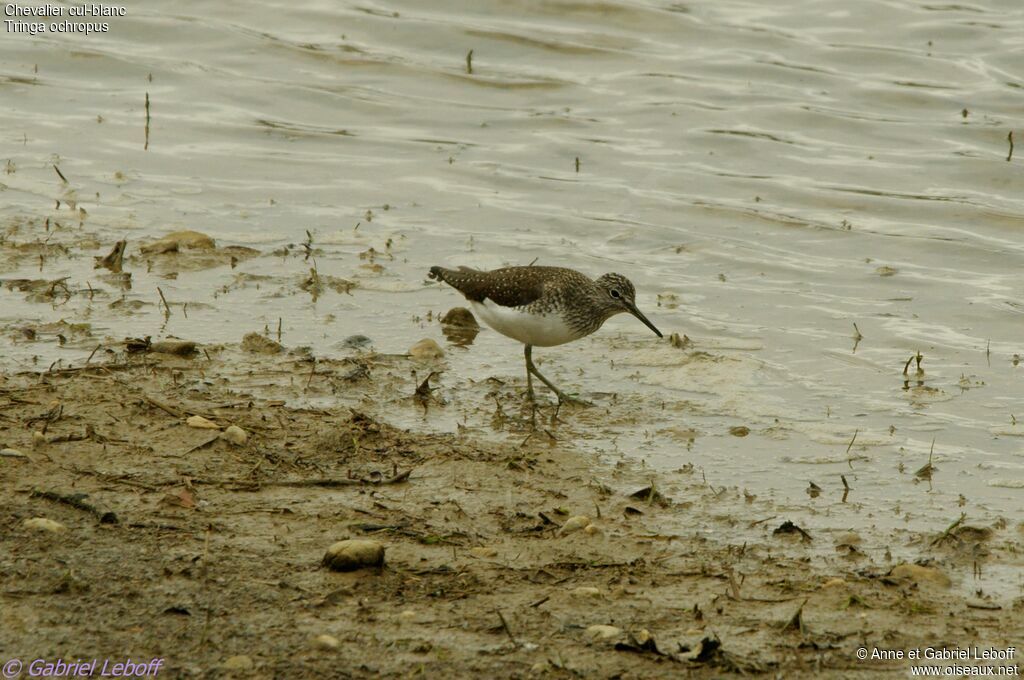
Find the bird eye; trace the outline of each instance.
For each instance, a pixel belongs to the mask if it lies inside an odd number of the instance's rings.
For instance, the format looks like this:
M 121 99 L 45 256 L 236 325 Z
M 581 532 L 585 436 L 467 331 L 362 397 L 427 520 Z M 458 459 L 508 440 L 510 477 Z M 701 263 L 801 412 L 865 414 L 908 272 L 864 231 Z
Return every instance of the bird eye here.
M 614 288 L 610 290 L 610 294 L 613 298 L 617 299 L 621 298 L 621 294 L 618 290 Z

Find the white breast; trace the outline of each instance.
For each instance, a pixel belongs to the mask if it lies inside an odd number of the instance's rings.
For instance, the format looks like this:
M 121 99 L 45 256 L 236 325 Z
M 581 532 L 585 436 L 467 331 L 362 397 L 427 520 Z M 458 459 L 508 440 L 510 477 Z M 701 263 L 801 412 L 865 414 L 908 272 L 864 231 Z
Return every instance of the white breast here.
M 564 322 L 559 314 L 552 312 L 542 315 L 529 314 L 517 308 L 504 307 L 485 299 L 483 302 L 470 301 L 474 313 L 488 325 L 500 333 L 526 344 L 543 347 L 563 344 L 581 337 L 573 329 Z

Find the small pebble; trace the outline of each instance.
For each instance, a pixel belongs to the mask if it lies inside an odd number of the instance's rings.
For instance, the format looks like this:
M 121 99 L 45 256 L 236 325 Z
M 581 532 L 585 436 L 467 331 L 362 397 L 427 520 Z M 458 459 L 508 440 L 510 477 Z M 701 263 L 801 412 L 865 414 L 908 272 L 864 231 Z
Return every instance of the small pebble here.
M 570 591 L 570 595 L 579 598 L 593 598 L 600 597 L 601 593 L 601 589 L 591 586 L 579 586 Z
M 342 342 L 342 345 L 347 348 L 356 349 L 362 349 L 371 345 L 372 341 L 369 337 L 359 334 L 346 337 Z
M 382 544 L 374 540 L 362 539 L 350 539 L 337 542 L 329 547 L 321 563 L 333 571 L 351 571 L 368 567 L 381 567 L 384 563 L 384 554 L 385 550 Z
M 248 434 L 241 428 L 236 425 L 231 425 L 220 435 L 220 437 L 237 446 L 243 445 L 247 442 Z
M 594 524 L 588 524 L 583 530 L 584 533 L 593 536 L 597 536 L 602 534 L 601 528 Z
M 479 558 L 491 558 L 496 557 L 498 553 L 496 549 L 490 547 L 480 546 L 476 546 L 469 550 L 470 554 Z
M 919 583 L 925 581 L 931 582 L 944 587 L 948 587 L 952 584 L 949 577 L 941 571 L 933 567 L 928 567 L 915 564 L 904 563 L 896 566 L 890 571 L 889 576 L 897 579 L 901 579 L 905 578 Z
M 276 354 L 281 353 L 284 349 L 283 345 L 255 332 L 250 332 L 244 336 L 241 343 L 242 349 L 250 353 L 267 354 Z
M 61 523 L 50 519 L 39 517 L 27 519 L 22 523 L 24 528 L 37 531 L 44 531 L 52 533 L 61 533 L 67 531 L 67 527 Z
M 5 448 L 0 451 L 0 457 L 20 458 L 24 459 L 28 459 L 30 457 L 19 450 L 11 448 Z
M 180 356 L 189 356 L 197 352 L 197 343 L 189 341 L 160 341 L 152 343 L 149 347 L 149 352 L 168 354 Z
M 584 515 L 580 515 L 569 518 L 562 526 L 559 533 L 566 534 L 571 533 L 583 529 L 592 523 L 589 517 Z
M 479 328 L 479 324 L 470 310 L 463 307 L 456 307 L 449 310 L 440 320 L 441 324 L 466 328 Z
M 413 622 L 417 617 L 416 612 L 412 610 L 405 610 L 400 613 L 398 617 L 401 621 L 406 622 Z
M 186 424 L 190 427 L 202 429 L 219 429 L 219 426 L 211 421 L 201 416 L 193 415 L 186 420 Z
M 822 586 L 822 588 L 830 588 L 841 587 L 846 585 L 846 581 L 841 578 L 832 578 L 825 582 Z
M 595 640 L 602 639 L 609 639 L 617 637 L 622 634 L 622 629 L 614 626 L 598 624 L 589 626 L 585 631 L 587 637 Z
M 340 647 L 340 642 L 336 637 L 326 634 L 321 634 L 314 639 L 314 644 L 318 647 L 322 649 L 332 650 Z
M 413 359 L 420 360 L 431 360 L 440 358 L 444 356 L 444 352 L 433 339 L 425 338 L 413 345 L 408 352 Z
M 42 432 L 38 431 L 34 431 L 32 437 L 32 444 L 33 448 L 39 448 L 47 443 L 46 436 Z
M 182 249 L 197 249 L 210 250 L 215 248 L 215 240 L 203 233 L 191 230 L 183 230 L 169 233 L 157 241 L 141 246 L 140 251 L 144 254 L 150 255 L 171 252 L 177 252 Z
M 225 670 L 249 670 L 254 668 L 254 663 L 250 657 L 245 655 L 238 655 L 227 658 L 220 667 Z

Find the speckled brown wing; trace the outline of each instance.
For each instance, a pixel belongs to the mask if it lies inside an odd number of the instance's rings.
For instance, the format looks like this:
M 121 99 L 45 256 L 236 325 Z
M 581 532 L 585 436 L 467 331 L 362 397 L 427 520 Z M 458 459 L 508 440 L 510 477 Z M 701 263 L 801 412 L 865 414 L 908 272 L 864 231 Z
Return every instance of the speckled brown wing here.
M 510 307 L 518 307 L 530 304 L 542 297 L 547 282 L 564 275 L 568 270 L 555 267 L 526 266 L 510 267 L 489 271 L 480 271 L 465 267 L 454 270 L 435 266 L 430 269 L 430 277 L 447 283 L 464 294 L 467 299 L 478 302 L 488 299 L 501 306 Z

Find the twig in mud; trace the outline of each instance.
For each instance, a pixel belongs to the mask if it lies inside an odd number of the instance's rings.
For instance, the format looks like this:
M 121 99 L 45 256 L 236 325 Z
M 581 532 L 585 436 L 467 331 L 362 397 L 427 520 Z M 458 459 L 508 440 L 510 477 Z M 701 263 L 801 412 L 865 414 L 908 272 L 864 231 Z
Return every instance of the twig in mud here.
M 262 487 L 288 487 L 292 488 L 315 487 L 332 488 L 369 485 L 369 486 L 386 485 L 402 483 L 408 480 L 413 469 L 411 469 L 386 479 L 376 479 L 367 477 L 354 479 L 344 478 L 326 478 L 276 481 L 272 480 L 246 483 L 235 480 L 201 479 L 192 479 L 193 484 L 215 485 L 242 490 L 257 490 Z
M 931 480 L 933 474 L 936 470 L 932 463 L 934 450 L 935 439 L 933 438 L 930 449 L 928 462 L 918 470 L 915 472 L 915 476 L 920 479 Z
M 119 520 L 114 512 L 109 511 L 104 512 L 84 500 L 88 495 L 83 493 L 71 494 L 64 494 L 52 491 L 41 491 L 37 489 L 31 492 L 31 496 L 42 498 L 64 504 L 90 513 L 99 518 L 100 524 L 118 524 Z
M 921 363 L 923 359 L 923 355 L 918 350 L 914 355 L 909 358 L 905 364 L 903 371 L 903 375 L 908 376 L 910 363 L 916 359 L 916 375 L 921 376 L 924 372 L 921 368 Z
M 88 365 L 95 354 L 102 346 L 101 344 L 98 344 L 90 354 L 87 359 L 85 363 Z
M 313 245 L 313 238 L 310 231 L 307 228 L 306 232 L 307 236 L 307 240 L 302 243 L 305 253 L 304 261 L 308 261 L 308 260 L 313 253 L 312 243 Z
M 545 596 L 545 597 L 529 605 L 532 608 L 536 608 L 549 601 L 551 596 Z
M 116 242 L 111 251 L 105 257 L 97 257 L 93 268 L 105 268 L 114 273 L 122 273 L 123 258 L 126 247 L 126 240 L 121 240 Z
M 220 435 L 219 433 L 207 439 L 192 447 L 181 454 L 181 456 L 185 456 L 193 452 L 204 448 L 214 443 L 220 439 Z
M 277 341 L 280 345 L 282 338 L 282 319 L 280 316 L 279 319 L 277 330 Z
M 56 289 L 59 285 L 63 289 L 65 297 L 64 301 L 65 303 L 71 298 L 71 292 L 66 282 L 70 277 L 65 276 L 51 281 L 45 295 L 52 300 L 56 294 Z
M 434 390 L 439 389 L 430 386 L 429 381 L 434 377 L 441 374 L 435 371 L 431 371 L 426 378 L 419 384 L 414 393 L 413 397 L 424 409 L 425 414 L 428 409 L 428 405 Z
M 145 92 L 145 112 L 146 118 L 144 131 L 145 137 L 144 146 L 144 150 L 148 150 L 148 145 L 150 133 L 150 102 L 149 93 Z
M 110 372 L 113 370 L 122 370 L 134 368 L 145 367 L 145 365 L 140 363 L 134 364 L 126 364 L 94 365 L 54 369 L 53 367 L 59 362 L 54 362 L 46 373 L 54 375 L 60 375 L 73 374 L 85 371 L 99 371 Z M 15 375 L 37 375 L 36 371 L 21 371 Z
M 143 394 L 141 396 L 143 400 L 151 405 L 160 409 L 177 418 L 184 418 L 187 414 L 187 413 L 153 398 Z
M 729 594 L 732 599 L 737 600 L 741 600 L 739 585 L 736 580 L 733 569 L 731 567 L 727 569 L 727 574 L 729 582 Z
M 1006 159 L 1007 162 L 1011 161 L 1014 149 L 1013 134 L 1012 129 L 1008 134 L 1007 138 L 1009 145 L 1009 151 L 1008 155 Z
M 502 613 L 499 609 L 495 609 L 504 630 L 514 646 L 518 648 L 520 646 L 518 642 L 512 633 L 506 620 Z
M 782 627 L 781 631 L 786 631 L 792 629 L 802 634 L 806 633 L 806 629 L 802 614 L 804 606 L 805 606 L 808 600 L 806 598 L 794 614 Z
M 856 439 L 858 432 L 859 434 L 859 429 L 855 429 L 855 432 L 845 452 L 847 456 L 848 460 L 848 465 L 851 470 L 852 468 L 852 460 L 849 456 L 850 451 Z
M 164 307 L 165 311 L 165 317 L 169 318 L 171 311 L 166 299 L 160 287 L 158 285 L 157 289 Z
M 54 164 L 52 166 L 64 184 L 69 184 L 68 181 L 59 168 L 59 167 Z M 1011 140 L 1011 153 L 1012 151 L 1012 138 Z
M 962 524 L 966 517 L 966 513 L 962 512 L 959 518 L 950 524 L 944 532 L 934 539 L 931 542 L 929 547 L 932 547 L 951 537 L 952 531 Z
M 466 66 L 467 74 L 473 75 L 472 59 L 474 50 L 470 49 L 466 56 Z
M 316 358 L 312 357 L 310 374 L 306 384 L 305 389 L 308 390 L 315 374 L 316 366 Z
M 60 435 L 56 435 L 46 438 L 46 443 L 60 443 L 91 440 L 95 438 L 95 433 L 90 423 L 86 425 L 83 432 L 79 433 L 71 433 Z M 45 433 L 49 423 L 45 423 L 41 431 Z

